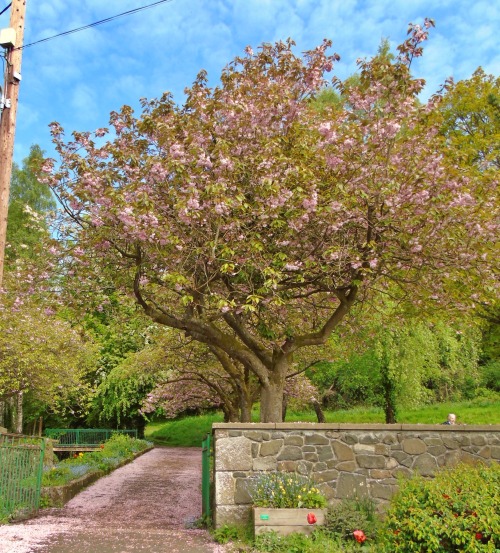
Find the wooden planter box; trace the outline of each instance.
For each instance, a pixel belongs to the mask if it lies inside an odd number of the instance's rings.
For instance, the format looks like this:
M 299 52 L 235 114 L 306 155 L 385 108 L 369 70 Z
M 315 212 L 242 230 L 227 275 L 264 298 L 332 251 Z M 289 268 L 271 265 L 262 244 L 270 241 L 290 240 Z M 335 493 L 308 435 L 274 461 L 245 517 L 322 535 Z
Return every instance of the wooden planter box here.
M 274 531 L 281 535 L 286 535 L 295 532 L 310 534 L 316 526 L 324 524 L 325 519 L 326 509 L 284 508 L 286 509 L 270 508 L 254 507 L 253 511 L 254 515 L 254 527 L 255 535 L 268 531 Z M 309 513 L 315 514 L 316 519 L 316 523 L 308 523 L 308 517 Z

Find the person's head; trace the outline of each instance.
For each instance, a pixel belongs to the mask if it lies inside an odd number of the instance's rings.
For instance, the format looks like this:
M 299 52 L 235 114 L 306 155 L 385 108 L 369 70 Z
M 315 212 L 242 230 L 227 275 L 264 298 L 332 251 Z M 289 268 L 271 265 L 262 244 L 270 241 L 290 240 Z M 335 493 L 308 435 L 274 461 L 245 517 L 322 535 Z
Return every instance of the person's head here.
M 447 419 L 449 424 L 455 424 L 456 422 L 456 415 L 452 413 L 450 413 Z

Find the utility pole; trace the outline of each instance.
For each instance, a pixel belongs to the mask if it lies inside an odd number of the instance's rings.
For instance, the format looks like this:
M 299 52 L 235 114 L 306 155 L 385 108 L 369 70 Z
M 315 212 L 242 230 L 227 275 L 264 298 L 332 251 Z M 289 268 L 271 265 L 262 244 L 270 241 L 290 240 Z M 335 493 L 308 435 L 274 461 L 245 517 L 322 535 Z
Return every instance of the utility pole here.
M 0 289 L 2 286 L 4 269 L 8 208 L 13 156 L 17 109 L 21 76 L 22 47 L 23 43 L 26 6 L 26 0 L 12 0 L 10 26 L 15 32 L 15 45 L 6 47 L 6 78 L 4 95 L 6 102 L 1 114 L 0 129 Z

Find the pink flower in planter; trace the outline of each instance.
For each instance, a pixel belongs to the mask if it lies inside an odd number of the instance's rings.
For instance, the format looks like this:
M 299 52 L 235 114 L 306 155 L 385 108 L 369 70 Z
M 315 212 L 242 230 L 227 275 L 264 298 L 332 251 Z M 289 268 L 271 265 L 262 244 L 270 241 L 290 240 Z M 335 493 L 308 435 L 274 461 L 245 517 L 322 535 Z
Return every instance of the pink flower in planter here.
M 353 535 L 355 539 L 358 543 L 362 543 L 366 540 L 366 536 L 362 530 L 355 530 L 353 533 Z

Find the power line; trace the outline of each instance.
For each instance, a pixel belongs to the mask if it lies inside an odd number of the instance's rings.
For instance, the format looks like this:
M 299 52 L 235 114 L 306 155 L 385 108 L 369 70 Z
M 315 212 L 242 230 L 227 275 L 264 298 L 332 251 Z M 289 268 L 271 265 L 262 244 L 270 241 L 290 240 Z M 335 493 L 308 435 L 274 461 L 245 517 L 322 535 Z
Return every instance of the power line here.
M 12 4 L 12 2 L 8 4 L 0 13 L 1 16 L 5 11 L 7 11 Z
M 151 4 L 137 8 L 112 16 L 96 22 L 55 35 L 27 44 L 18 49 L 22 49 L 44 42 L 54 39 L 58 37 L 65 36 L 71 34 L 97 26 L 114 20 L 120 17 L 133 14 L 146 9 L 151 8 L 155 6 L 164 3 L 171 2 L 174 0 L 160 0 Z

